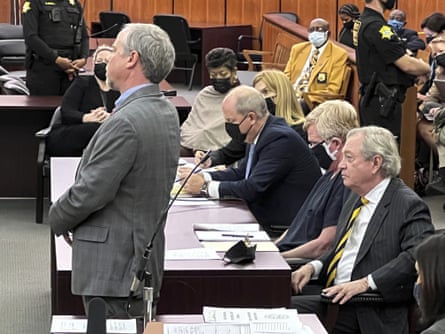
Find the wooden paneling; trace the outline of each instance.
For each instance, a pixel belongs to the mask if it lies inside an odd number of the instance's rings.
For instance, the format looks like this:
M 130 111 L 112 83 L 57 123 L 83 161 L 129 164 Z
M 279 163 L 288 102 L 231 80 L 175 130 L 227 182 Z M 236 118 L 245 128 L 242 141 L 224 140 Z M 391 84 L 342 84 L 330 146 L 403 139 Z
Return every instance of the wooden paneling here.
M 287 11 L 296 12 L 300 19 L 299 24 L 308 27 L 310 23 L 313 19 L 318 17 L 323 18 L 329 22 L 331 26 L 331 33 L 334 37 L 336 34 L 337 6 L 337 0 L 310 0 L 310 5 L 308 0 L 281 0 L 281 11 Z
M 10 23 L 10 10 L 11 12 L 10 0 L 0 0 L 0 9 L 1 7 L 0 16 L 0 22 L 5 23 Z
M 173 10 L 174 14 L 182 15 L 182 16 L 186 17 L 189 22 L 198 23 L 223 24 L 225 23 L 225 0 L 174 0 L 174 6 Z
M 87 1 L 84 10 L 84 15 L 87 25 L 87 27 L 91 27 L 91 23 L 94 22 L 99 22 L 99 12 L 103 11 L 107 11 L 110 10 L 110 0 L 96 0 L 94 1 Z
M 127 13 L 130 17 L 133 22 L 152 23 L 153 15 L 163 13 L 173 13 L 173 0 L 134 0 L 130 1 L 126 0 L 114 0 L 113 10 Z
M 430 0 L 426 1 L 422 0 L 398 0 L 398 4 L 397 7 L 405 11 L 407 15 L 407 27 L 417 31 L 421 31 L 420 25 L 424 18 L 428 16 L 432 13 L 437 11 L 444 12 L 445 8 L 445 2 L 442 0 Z
M 263 14 L 270 12 L 280 12 L 280 0 L 227 0 L 227 11 L 226 20 L 228 24 L 237 24 L 239 23 L 252 25 L 252 36 L 258 36 L 263 18 Z M 256 41 L 252 44 L 254 49 L 258 49 L 259 45 Z
M 354 4 L 358 7 L 360 12 L 362 12 L 363 8 L 364 8 L 365 2 L 364 0 L 337 0 L 338 3 L 336 12 L 338 13 L 338 9 L 345 4 L 350 3 Z M 339 18 L 337 13 L 336 22 L 331 22 L 332 35 L 330 36 L 334 39 L 337 39 L 339 33 L 343 26 L 343 24 Z M 334 27 L 336 27 L 336 30 L 334 30 Z

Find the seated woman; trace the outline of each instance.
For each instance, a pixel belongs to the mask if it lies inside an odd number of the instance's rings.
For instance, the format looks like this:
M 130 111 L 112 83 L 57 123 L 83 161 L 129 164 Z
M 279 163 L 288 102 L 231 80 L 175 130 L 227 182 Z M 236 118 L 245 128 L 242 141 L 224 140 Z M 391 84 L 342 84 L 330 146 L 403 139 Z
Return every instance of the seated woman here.
M 433 152 L 437 158 L 437 145 L 435 137 L 433 136 L 434 126 L 432 121 L 435 115 L 441 108 L 445 106 L 445 35 L 442 34 L 433 39 L 430 45 L 436 64 L 436 69 L 435 78 L 423 102 L 419 107 L 421 115 L 417 124 L 417 131 L 420 137 L 433 151 Z M 441 194 L 445 193 L 445 161 L 441 161 L 439 157 L 439 178 L 434 182 L 428 185 L 425 190 L 427 195 Z
M 222 101 L 230 89 L 239 85 L 239 81 L 237 77 L 237 57 L 233 50 L 226 48 L 215 48 L 208 52 L 205 59 L 210 78 L 211 84 L 200 91 L 196 97 L 191 111 L 181 127 L 181 156 L 193 156 L 193 152 L 197 150 L 215 150 L 220 148 L 227 144 L 231 139 L 225 130 L 225 123 L 221 105 Z
M 306 140 L 306 135 L 303 129 L 304 115 L 300 104 L 295 94 L 292 86 L 288 78 L 283 72 L 275 70 L 264 70 L 256 75 L 253 80 L 253 87 L 263 94 L 266 101 L 269 112 L 278 117 L 284 118 L 288 125 L 290 126 Z M 210 154 L 210 158 L 205 162 L 203 167 L 207 167 L 224 164 L 229 165 L 241 159 L 245 154 L 245 143 L 236 141 L 232 139 L 228 145 Z M 197 151 L 195 155 L 196 164 L 204 155 L 204 151 Z
M 430 326 L 420 334 L 434 334 L 445 333 L 445 234 L 436 234 L 423 241 L 417 248 L 416 253 L 416 269 L 418 273 L 418 277 L 414 289 L 414 296 L 420 308 L 421 314 L 421 319 L 424 326 Z
M 99 46 L 96 50 L 93 56 L 94 66 L 94 76 L 78 76 L 66 92 L 63 97 L 61 109 L 61 123 L 54 125 L 49 135 L 47 142 L 48 152 L 53 156 L 81 156 L 85 147 L 87 146 L 91 138 L 99 127 L 109 116 L 114 106 L 114 102 L 119 96 L 119 92 L 111 90 L 106 81 L 106 66 L 113 50 L 110 46 Z

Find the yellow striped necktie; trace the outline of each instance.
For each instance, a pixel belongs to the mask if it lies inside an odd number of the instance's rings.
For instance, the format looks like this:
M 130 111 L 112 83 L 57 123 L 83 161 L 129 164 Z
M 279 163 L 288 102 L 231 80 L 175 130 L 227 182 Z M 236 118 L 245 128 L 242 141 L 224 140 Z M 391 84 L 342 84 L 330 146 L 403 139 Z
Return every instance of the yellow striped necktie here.
M 315 49 L 312 54 L 309 65 L 306 70 L 304 74 L 301 78 L 297 86 L 297 96 L 299 96 L 301 92 L 306 91 L 309 83 L 311 73 L 316 64 L 318 60 L 319 53 L 319 49 Z
M 353 224 L 360 212 L 361 208 L 370 202 L 364 197 L 361 197 L 360 201 L 361 205 L 356 208 L 352 213 L 347 225 L 346 230 L 344 234 L 337 244 L 335 250 L 335 254 L 328 266 L 327 273 L 327 277 L 326 288 L 332 285 L 336 276 L 337 270 L 337 266 L 344 252 L 345 245 L 352 232 Z

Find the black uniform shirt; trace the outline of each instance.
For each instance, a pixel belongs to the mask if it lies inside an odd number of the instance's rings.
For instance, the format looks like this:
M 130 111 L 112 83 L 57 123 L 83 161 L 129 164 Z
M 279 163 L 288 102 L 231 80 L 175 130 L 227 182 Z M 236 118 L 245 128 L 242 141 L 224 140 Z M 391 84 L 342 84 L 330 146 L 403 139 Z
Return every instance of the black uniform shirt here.
M 393 63 L 407 53 L 406 52 L 403 42 L 387 23 L 380 13 L 372 9 L 365 7 L 364 11 L 357 21 L 354 27 L 354 31 L 358 31 L 357 38 L 354 38 L 354 42 L 357 43 L 356 54 L 359 78 L 360 82 L 365 85 L 369 83 L 374 72 L 377 72 L 377 80 L 390 86 L 395 85 L 406 86 L 410 86 L 412 82 L 412 77 L 401 70 Z
M 84 23 L 82 19 L 82 11 L 80 5 L 77 0 L 26 0 L 23 5 L 22 12 L 22 17 L 24 36 L 27 49 L 27 54 L 33 53 L 46 60 L 53 63 L 58 55 L 66 56 L 72 59 L 85 58 L 88 56 L 89 47 L 88 42 L 88 34 Z M 73 54 L 73 49 L 75 41 L 80 43 L 77 54 Z M 75 38 L 74 34 L 80 34 L 78 39 Z M 66 50 L 66 54 L 60 54 L 62 50 Z

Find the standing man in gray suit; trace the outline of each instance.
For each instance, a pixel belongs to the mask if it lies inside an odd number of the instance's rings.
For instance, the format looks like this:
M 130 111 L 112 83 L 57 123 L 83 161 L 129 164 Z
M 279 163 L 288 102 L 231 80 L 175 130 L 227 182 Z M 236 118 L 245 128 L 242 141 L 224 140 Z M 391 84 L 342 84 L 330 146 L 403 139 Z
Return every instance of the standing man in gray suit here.
M 301 313 L 316 312 L 322 317 L 325 310 L 320 302 L 320 294 L 314 294 L 316 290 L 314 286 L 305 286 L 311 278 L 319 277 L 321 286 L 318 290 L 333 298 L 332 303 L 340 303 L 337 321 L 332 333 L 354 333 L 373 334 L 408 333 L 408 309 L 412 296 L 413 284 L 416 278 L 414 251 L 417 244 L 434 231 L 428 207 L 420 198 L 397 177 L 401 164 L 396 141 L 390 131 L 379 127 L 371 126 L 350 130 L 343 151 L 343 158 L 339 166 L 341 170 L 344 185 L 353 190 L 340 213 L 333 250 L 292 273 L 292 285 L 295 291 L 303 295 L 293 297 L 292 303 Z M 351 297 L 368 291 L 378 291 L 382 296 L 385 303 L 369 304 L 346 304 Z
M 85 307 L 93 297 L 101 297 L 107 302 L 107 316 L 126 316 L 127 299 L 136 268 L 147 244 L 152 238 L 159 224 L 161 228 L 154 240 L 152 253 L 147 268 L 153 276 L 154 297 L 158 297 L 163 274 L 165 210 L 168 204 L 175 176 L 179 154 L 179 124 L 176 109 L 160 92 L 158 83 L 166 77 L 173 67 L 175 52 L 167 34 L 155 25 L 147 24 L 128 24 L 118 35 L 113 45 L 114 51 L 107 67 L 107 80 L 112 88 L 121 92 L 121 96 L 116 102 L 116 107 L 109 119 L 98 129 L 83 154 L 74 185 L 51 206 L 48 219 L 52 229 L 58 235 L 72 231 L 72 294 L 82 295 Z M 143 315 L 143 304 L 140 288 L 131 307 L 132 315 Z

